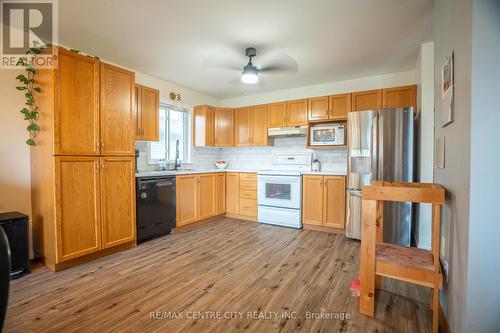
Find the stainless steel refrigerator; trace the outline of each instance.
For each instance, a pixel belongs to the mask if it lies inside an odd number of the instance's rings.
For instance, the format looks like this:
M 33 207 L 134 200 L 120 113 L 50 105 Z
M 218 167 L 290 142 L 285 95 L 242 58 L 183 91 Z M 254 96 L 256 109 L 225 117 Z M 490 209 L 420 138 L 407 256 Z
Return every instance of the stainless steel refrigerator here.
M 378 180 L 394 182 L 412 182 L 414 171 L 414 121 L 413 108 L 388 109 L 364 111 L 348 113 L 347 127 L 348 147 L 348 171 L 347 194 L 346 237 L 361 239 L 361 188 L 366 185 L 370 185 L 373 180 Z M 412 203 L 400 203 L 384 202 L 384 241 L 399 245 L 410 246 L 413 216 L 412 215 Z

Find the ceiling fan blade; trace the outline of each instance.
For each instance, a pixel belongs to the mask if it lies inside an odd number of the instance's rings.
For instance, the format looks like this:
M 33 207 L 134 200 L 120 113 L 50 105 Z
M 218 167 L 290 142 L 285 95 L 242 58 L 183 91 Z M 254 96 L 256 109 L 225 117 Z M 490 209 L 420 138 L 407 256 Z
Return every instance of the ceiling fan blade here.
M 257 66 L 261 72 L 298 72 L 298 63 L 292 57 L 285 53 L 276 51 L 265 55 L 259 61 L 259 65 Z
M 201 65 L 205 68 L 220 69 L 237 71 L 241 72 L 245 61 L 245 57 L 238 54 L 233 50 L 227 49 L 222 49 L 209 54 L 201 60 Z

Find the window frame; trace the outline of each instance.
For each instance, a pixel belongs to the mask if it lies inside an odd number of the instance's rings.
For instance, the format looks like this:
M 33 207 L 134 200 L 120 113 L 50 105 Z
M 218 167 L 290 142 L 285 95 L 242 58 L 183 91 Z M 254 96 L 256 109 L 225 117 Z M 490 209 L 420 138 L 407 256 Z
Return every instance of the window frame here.
M 179 160 L 183 164 L 192 164 L 192 149 L 191 145 L 192 121 L 192 111 L 190 108 L 182 106 L 176 106 L 166 103 L 160 103 L 160 110 L 163 109 L 166 111 L 165 124 L 166 128 L 165 139 L 165 159 L 151 159 L 151 145 L 153 142 L 148 142 L 148 164 L 154 165 L 163 164 L 170 164 L 176 161 L 168 159 L 169 155 L 170 139 L 170 133 L 169 129 L 170 125 L 170 111 L 177 111 L 183 113 L 184 121 L 184 145 L 179 148 L 183 150 L 183 156 L 187 157 L 183 160 Z M 158 114 L 160 118 L 160 111 Z

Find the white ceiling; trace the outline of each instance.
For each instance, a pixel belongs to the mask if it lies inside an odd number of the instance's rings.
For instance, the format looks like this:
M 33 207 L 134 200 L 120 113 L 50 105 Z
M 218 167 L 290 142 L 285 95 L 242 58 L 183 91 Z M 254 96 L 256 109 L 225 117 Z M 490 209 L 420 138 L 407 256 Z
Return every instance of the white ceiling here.
M 226 98 L 315 84 L 414 69 L 420 44 L 432 38 L 432 0 L 220 0 L 59 0 L 59 39 L 61 43 L 108 60 L 207 94 L 217 98 Z M 289 73 L 263 73 L 261 86 L 249 86 L 239 83 L 240 72 L 236 71 L 208 68 L 207 61 L 218 61 L 242 67 L 247 63 L 243 53 L 246 46 L 256 46 L 258 54 L 253 63 L 257 64 L 278 51 L 296 60 L 298 71 Z

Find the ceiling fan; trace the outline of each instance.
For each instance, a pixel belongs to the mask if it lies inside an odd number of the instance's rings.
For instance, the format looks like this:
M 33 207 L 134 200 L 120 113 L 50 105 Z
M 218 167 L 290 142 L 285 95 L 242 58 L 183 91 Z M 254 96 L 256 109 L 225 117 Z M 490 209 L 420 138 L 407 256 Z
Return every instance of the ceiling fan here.
M 253 58 L 257 56 L 257 49 L 254 47 L 247 47 L 244 54 L 248 59 L 248 63 L 243 68 L 237 63 L 241 64 L 241 51 L 237 52 L 232 52 L 233 56 L 228 58 L 226 51 L 221 55 L 225 58 L 219 57 L 209 57 L 204 63 L 205 67 L 219 68 L 239 71 L 241 75 L 240 81 L 245 84 L 250 84 L 250 85 L 259 83 L 259 77 L 261 73 L 292 72 L 298 72 L 298 66 L 296 61 L 285 53 L 277 51 L 271 52 L 264 52 L 264 55 L 260 57 L 260 63 L 254 66 Z

